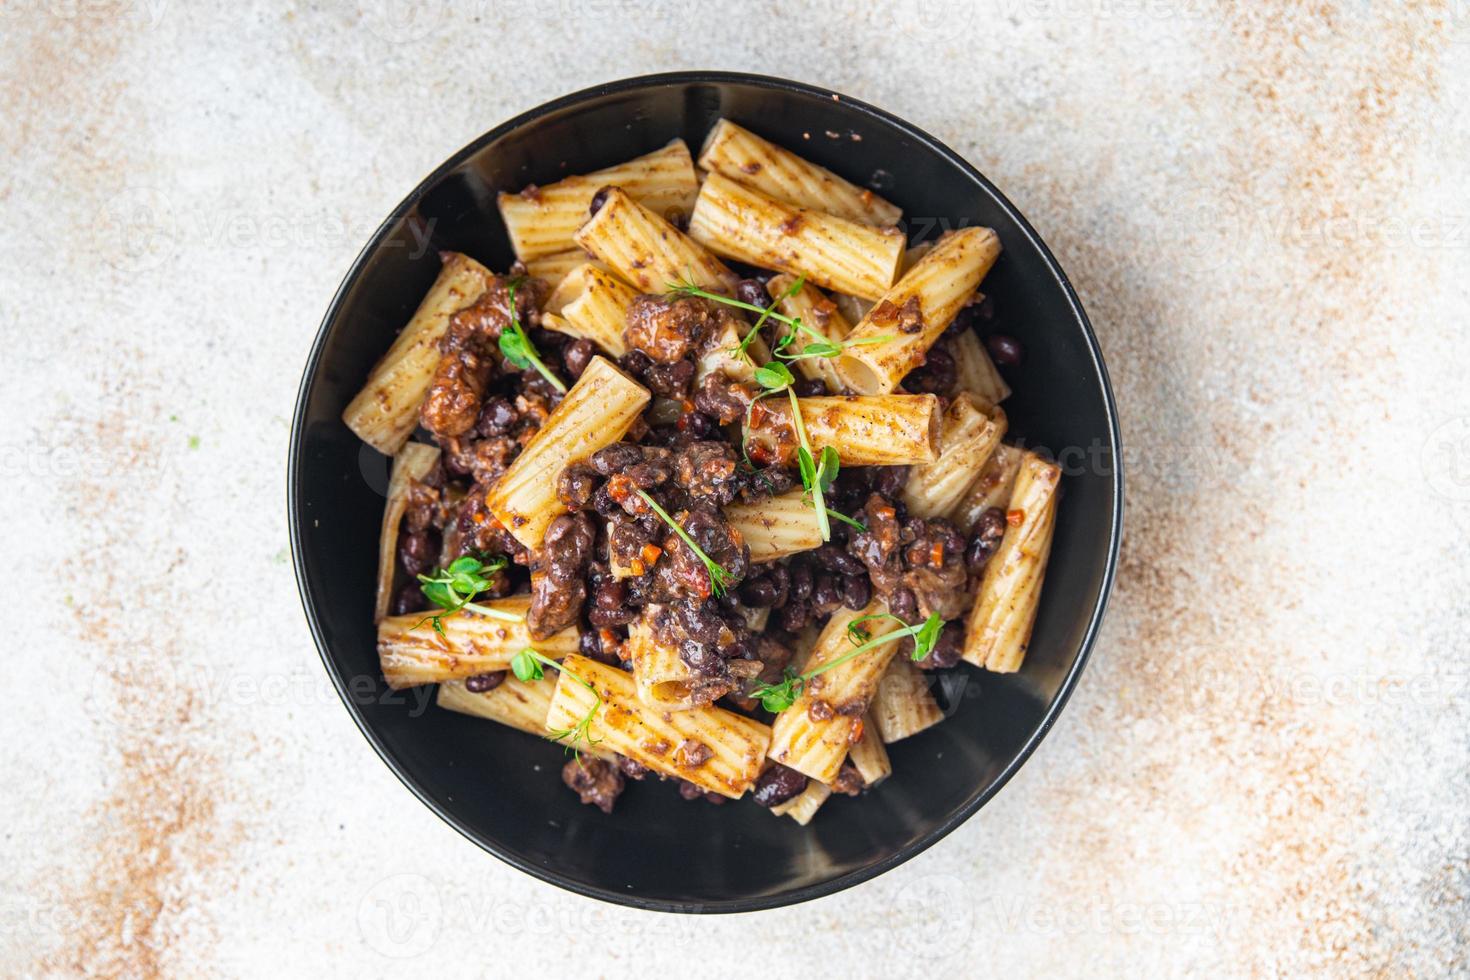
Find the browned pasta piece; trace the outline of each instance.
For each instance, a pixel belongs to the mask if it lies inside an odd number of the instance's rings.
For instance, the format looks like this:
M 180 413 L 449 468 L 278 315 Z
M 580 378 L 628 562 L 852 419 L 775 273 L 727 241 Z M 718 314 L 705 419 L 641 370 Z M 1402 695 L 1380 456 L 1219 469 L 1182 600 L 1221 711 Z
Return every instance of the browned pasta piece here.
M 803 424 L 814 452 L 827 445 L 836 449 L 844 466 L 902 465 L 931 462 L 937 458 L 941 415 L 936 395 L 891 394 L 879 396 L 825 396 L 798 399 Z M 778 398 L 762 400 L 751 413 L 752 425 L 758 429 L 791 432 L 789 401 Z M 796 445 L 789 435 L 778 451 L 787 462 L 796 456 Z
M 948 515 L 958 528 L 967 534 L 971 532 L 984 512 L 993 507 L 1005 508 L 1009 501 L 1013 485 L 1024 455 L 1022 450 L 1001 443 L 996 447 L 976 478 Z
M 380 533 L 378 576 L 374 616 L 374 622 L 382 620 L 388 613 L 392 597 L 396 566 L 397 548 L 401 522 L 407 508 L 410 491 L 414 483 L 425 479 L 437 463 L 441 452 L 437 448 L 419 443 L 408 443 L 395 455 L 387 492 L 387 498 Z
M 749 185 L 770 196 L 792 204 L 870 225 L 886 226 L 896 224 L 902 216 L 902 210 L 867 189 L 856 186 L 828 170 L 725 119 L 720 119 L 707 136 L 698 161 L 701 167 Z
M 987 563 L 975 603 L 967 623 L 963 657 L 968 662 L 996 672 L 1013 672 L 1020 669 L 1029 643 L 1047 565 L 1056 516 L 1056 494 L 1060 478 L 1059 467 L 1027 451 L 1017 474 L 1008 507 L 1008 526 L 999 548 Z
M 596 267 L 606 270 L 606 266 L 591 259 L 585 251 L 576 247 L 534 259 L 525 262 L 527 274 L 545 281 L 554 292 L 567 275 L 579 267 L 590 262 Z M 546 309 L 552 309 L 549 301 Z
M 687 281 L 709 291 L 731 295 L 738 277 L 705 247 L 635 200 L 621 189 L 610 188 L 601 207 L 574 236 L 577 244 L 606 264 L 627 282 L 643 293 L 662 293 L 675 284 Z
M 792 706 L 778 715 L 773 725 L 770 758 L 821 782 L 831 784 L 852 746 L 864 736 L 863 716 L 895 651 L 897 641 L 872 648 L 811 679 Z M 834 612 L 818 638 L 802 670 L 807 673 L 854 648 L 846 628 L 858 617 L 887 613 L 887 607 L 879 600 L 860 613 L 845 609 Z M 890 619 L 869 619 L 862 625 L 872 639 L 878 639 L 900 628 Z
M 720 256 L 801 276 L 824 287 L 871 298 L 882 296 L 895 281 L 906 244 L 903 233 L 896 229 L 881 229 L 786 204 L 718 174 L 711 174 L 702 186 L 689 227 L 689 235 Z
M 465 610 L 441 617 L 442 635 L 426 620 L 428 612 L 385 617 L 378 625 L 377 646 L 381 670 L 390 687 L 396 690 L 423 684 L 460 679 L 509 668 L 514 655 L 529 646 L 553 660 L 577 651 L 580 631 L 570 627 L 545 640 L 533 640 L 524 621 L 530 600 L 524 595 L 481 601 L 481 605 L 521 617 L 513 622 Z
M 844 339 L 851 330 L 851 324 L 842 314 L 835 303 L 811 284 L 804 284 L 800 290 L 788 298 L 787 293 L 795 284 L 795 278 L 787 274 L 781 274 L 771 279 L 768 285 L 771 295 L 780 298 L 779 312 L 794 319 L 800 319 L 803 325 L 834 344 Z M 836 370 L 836 362 L 830 357 L 811 356 L 792 361 L 792 365 L 800 375 L 809 379 L 823 381 L 830 392 L 839 393 L 844 390 L 843 382 Z M 786 351 L 791 355 L 800 355 L 816 338 L 802 330 L 792 330 L 793 339 Z
M 911 515 L 928 518 L 947 516 L 959 502 L 970 485 L 975 481 L 1005 432 L 1005 416 L 1000 412 L 998 419 L 991 416 L 968 393 L 962 393 L 952 401 L 944 415 L 939 454 L 936 460 L 914 467 L 902 492 L 902 498 Z
M 956 364 L 957 390 L 968 392 L 977 398 L 992 405 L 996 405 L 1010 396 L 1011 390 L 998 371 L 979 337 L 971 330 L 963 330 L 949 345 Z
M 684 779 L 704 790 L 737 799 L 753 784 L 761 770 L 770 741 L 770 727 L 722 708 L 708 706 L 682 711 L 647 707 L 638 698 L 635 679 L 625 671 L 576 655 L 568 657 L 558 678 L 546 724 L 549 731 L 573 729 L 592 712 L 586 731 L 588 743 L 627 757 L 663 775 Z M 591 684 L 594 690 L 584 687 L 573 675 Z
M 895 655 L 879 685 L 870 710 L 870 714 L 884 743 L 892 743 L 922 731 L 942 721 L 944 716 L 929 688 L 929 677 L 906 657 Z
M 822 541 L 813 506 L 800 489 L 754 503 L 733 504 L 725 508 L 725 516 L 734 528 L 739 531 L 750 550 L 750 560 L 755 563 L 767 562 L 819 547 Z
M 474 260 L 460 253 L 446 253 L 440 273 L 407 325 L 370 373 L 365 385 L 344 410 L 342 420 L 361 439 L 385 455 L 395 455 L 407 441 L 419 422 L 419 411 L 440 358 L 439 345 L 453 314 L 473 304 L 488 287 L 494 274 Z
M 847 338 L 848 344 L 838 362 L 838 370 L 851 391 L 877 395 L 895 390 L 904 376 L 924 362 L 925 354 L 971 297 L 1000 254 L 1000 241 L 992 229 L 975 227 L 948 234 L 878 301 Z
M 555 685 L 554 677 L 545 677 L 539 681 L 523 682 L 508 673 L 497 686 L 488 691 L 474 692 L 468 690 L 464 681 L 446 681 L 438 685 L 436 703 L 441 708 L 495 722 L 541 738 L 546 738 L 545 720 L 548 714 Z M 614 761 L 614 755 L 596 746 L 579 745 L 580 752 L 608 761 Z
M 529 264 L 533 260 L 572 249 L 574 234 L 588 217 L 590 203 L 599 189 L 611 185 L 618 186 L 654 213 L 665 217 L 688 216 L 698 191 L 698 178 L 686 143 L 677 139 L 657 151 L 593 173 L 571 177 L 539 187 L 531 187 L 519 193 L 498 195 L 498 205 L 517 258 Z
M 596 264 L 585 262 L 566 276 L 548 300 L 547 308 L 554 316 L 543 326 L 593 341 L 602 351 L 619 358 L 628 351 L 623 335 L 628 309 L 638 294 L 630 287 Z
M 578 461 L 619 440 L 649 402 L 649 392 L 604 358 L 597 356 L 515 460 L 486 495 L 486 505 L 500 522 L 522 545 L 533 550 L 539 549 L 548 524 L 567 509 L 556 496 L 557 477 L 568 464 Z

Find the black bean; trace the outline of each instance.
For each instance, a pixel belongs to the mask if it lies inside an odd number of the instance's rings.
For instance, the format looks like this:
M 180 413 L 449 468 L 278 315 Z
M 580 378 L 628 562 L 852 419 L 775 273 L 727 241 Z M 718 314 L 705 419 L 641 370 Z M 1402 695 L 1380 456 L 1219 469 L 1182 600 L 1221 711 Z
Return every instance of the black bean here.
M 510 399 L 503 396 L 495 396 L 485 400 L 481 407 L 477 421 L 476 430 L 481 436 L 488 437 L 507 434 L 519 419 L 519 415 Z
M 416 582 L 403 585 L 394 596 L 391 606 L 391 614 L 396 615 L 404 615 L 426 609 L 430 604 L 423 594 L 419 584 Z
M 757 279 L 743 279 L 736 283 L 735 292 L 736 298 L 743 302 L 764 308 L 770 304 L 771 298 L 765 284 Z
M 980 573 L 999 546 L 1007 526 L 1004 511 L 1000 508 L 991 507 L 987 509 L 980 517 L 975 526 L 965 550 L 964 557 L 967 570 L 972 575 Z
M 908 479 L 909 469 L 905 466 L 882 466 L 873 468 L 872 490 L 886 497 L 891 501 L 897 499 Z
M 842 597 L 843 605 L 852 610 L 862 610 L 868 605 L 871 599 L 871 583 L 869 578 L 866 574 L 845 576 L 842 581 Z
M 589 461 L 593 469 L 603 476 L 611 476 L 643 461 L 644 455 L 643 451 L 639 446 L 629 443 L 618 442 L 606 447 L 593 455 Z
M 606 202 L 609 192 L 611 188 L 606 186 L 599 189 L 593 196 L 589 204 L 589 215 L 595 216 Z
M 753 793 L 753 801 L 763 807 L 773 807 L 789 800 L 805 790 L 809 779 L 801 773 L 778 763 L 773 763 L 757 780 Z
M 986 337 L 985 343 L 992 359 L 998 366 L 1013 367 L 1019 366 L 1024 358 L 1024 347 L 1017 339 L 1009 335 L 996 333 Z
M 707 438 L 716 428 L 716 423 L 710 416 L 698 411 L 689 411 L 682 417 L 680 423 L 685 433 L 697 439 Z
M 866 569 L 863 563 L 840 547 L 829 543 L 821 546 L 813 554 L 813 558 L 819 566 L 846 575 L 858 575 L 864 573 Z
M 674 468 L 672 464 L 666 460 L 646 460 L 630 467 L 625 472 L 627 478 L 639 489 L 651 489 L 666 482 L 673 476 Z
M 492 690 L 499 686 L 504 680 L 507 672 L 504 670 L 500 670 L 472 676 L 466 679 L 465 684 L 466 689 L 473 693 L 484 693 Z
M 793 561 L 788 568 L 791 581 L 790 601 L 797 602 L 806 600 L 812 595 L 813 581 L 811 568 L 803 561 Z
M 398 558 L 404 569 L 411 575 L 428 574 L 436 564 L 440 549 L 439 534 L 431 527 L 419 531 L 401 533 L 398 542 Z
M 916 622 L 918 614 L 918 607 L 916 598 L 912 590 L 907 588 L 901 588 L 894 591 L 889 598 L 889 607 L 892 614 L 909 623 Z
M 812 604 L 817 613 L 823 615 L 832 611 L 842 604 L 842 593 L 837 578 L 830 573 L 825 571 L 817 573 L 813 589 Z
M 824 396 L 829 393 L 826 384 L 821 378 L 800 378 L 792 385 L 792 389 L 798 397 L 813 397 Z
M 569 375 L 574 380 L 580 378 L 596 352 L 595 347 L 592 342 L 584 338 L 577 338 L 565 346 L 562 351 L 563 362 Z
M 741 599 L 749 606 L 756 608 L 768 608 L 775 605 L 778 594 L 778 589 L 776 584 L 769 576 L 763 575 L 759 577 L 748 578 L 741 584 L 739 592 Z
M 564 469 L 557 481 L 557 496 L 563 505 L 574 511 L 583 510 L 589 506 L 601 481 L 596 471 L 584 463 L 574 463 Z
M 792 598 L 780 611 L 780 624 L 782 629 L 794 633 L 798 632 L 807 624 L 811 617 L 811 609 L 809 604 L 806 600 L 799 601 Z

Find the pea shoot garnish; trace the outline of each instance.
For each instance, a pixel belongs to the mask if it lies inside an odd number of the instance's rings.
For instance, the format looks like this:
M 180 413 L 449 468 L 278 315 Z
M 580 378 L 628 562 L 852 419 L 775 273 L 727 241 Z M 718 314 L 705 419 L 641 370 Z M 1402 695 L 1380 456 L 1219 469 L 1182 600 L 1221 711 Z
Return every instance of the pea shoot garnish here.
M 722 597 L 729 586 L 734 585 L 734 577 L 700 548 L 686 531 L 645 491 L 640 489 L 635 491 L 648 505 L 675 533 L 703 564 L 709 576 L 712 596 L 716 598 Z
M 487 617 L 512 622 L 521 622 L 523 617 L 507 611 L 479 604 L 473 601 L 480 593 L 491 587 L 490 577 L 508 565 L 508 559 L 502 556 L 491 558 L 469 554 L 457 558 L 445 568 L 436 569 L 432 575 L 417 575 L 424 596 L 443 610 L 426 617 L 412 628 L 417 628 L 428 622 L 441 637 L 444 633 L 442 618 L 465 609 Z
M 800 696 L 812 679 L 873 649 L 912 636 L 915 642 L 912 659 L 921 660 L 932 651 L 943 626 L 943 621 L 937 613 L 930 615 L 922 624 L 911 625 L 890 613 L 880 613 L 856 618 L 849 623 L 847 630 L 849 640 L 855 644 L 853 648 L 807 672 L 798 674 L 790 668 L 785 669 L 783 680 L 775 684 L 762 684 L 751 690 L 748 696 L 759 700 L 767 711 L 779 713 L 790 708 Z M 890 620 L 903 624 L 903 628 L 872 639 L 870 632 L 861 628 L 861 623 L 875 620 Z
M 596 702 L 573 728 L 551 730 L 547 737 L 553 741 L 565 742 L 567 751 L 576 753 L 578 742 L 594 745 L 602 739 L 590 737 L 590 726 L 598 710 L 603 704 L 603 700 L 591 683 L 555 661 L 542 655 L 531 647 L 523 649 L 512 658 L 511 669 L 517 679 L 525 683 L 532 683 L 544 677 L 543 665 L 555 668 L 593 693 Z
M 830 541 L 831 529 L 824 494 L 831 486 L 838 473 L 840 461 L 836 450 L 830 446 L 824 447 L 816 458 L 808 441 L 798 402 L 793 389 L 787 388 L 794 428 L 798 440 L 797 457 L 799 471 L 806 494 L 814 509 L 821 538 L 824 542 Z
M 508 362 L 522 370 L 533 368 L 560 393 L 564 394 L 568 391 L 564 384 L 543 362 L 520 322 L 516 308 L 515 299 L 518 281 L 512 280 L 508 289 L 509 323 L 503 328 L 499 338 L 499 349 Z
M 782 301 L 800 293 L 805 284 L 805 276 L 801 276 L 766 308 L 705 290 L 690 280 L 667 284 L 668 296 L 694 296 L 759 314 L 754 326 L 733 352 L 748 361 L 747 348 L 768 318 L 788 326 L 788 332 L 777 341 L 772 350 L 774 356 L 787 361 L 795 361 L 817 357 L 833 358 L 838 356 L 848 347 L 887 342 L 894 339 L 893 335 L 882 335 L 850 341 L 833 341 L 819 331 L 803 323 L 800 317 L 791 317 L 775 312 L 775 308 Z M 786 352 L 802 333 L 811 338 L 796 354 Z

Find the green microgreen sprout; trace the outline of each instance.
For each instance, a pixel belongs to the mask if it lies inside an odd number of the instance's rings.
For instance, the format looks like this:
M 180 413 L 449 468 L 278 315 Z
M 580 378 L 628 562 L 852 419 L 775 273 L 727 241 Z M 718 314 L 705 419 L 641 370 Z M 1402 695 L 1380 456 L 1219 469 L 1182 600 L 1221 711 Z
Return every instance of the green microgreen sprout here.
M 533 648 L 527 647 L 517 653 L 511 660 L 511 669 L 517 679 L 525 683 L 532 683 L 545 677 L 543 666 L 555 668 L 593 693 L 596 702 L 573 728 L 551 730 L 547 736 L 551 741 L 566 742 L 566 751 L 581 753 L 576 747 L 582 741 L 591 746 L 602 740 L 590 737 L 590 726 L 603 701 L 592 684 L 561 664 L 544 656 Z
M 648 505 L 675 533 L 703 564 L 709 576 L 712 596 L 718 598 L 724 595 L 727 588 L 734 583 L 734 577 L 700 548 L 684 529 L 646 492 L 640 489 L 636 492 Z
M 508 290 L 509 323 L 503 328 L 499 338 L 499 349 L 508 362 L 522 370 L 533 368 L 562 395 L 569 389 L 543 362 L 520 322 L 515 301 L 519 280 L 511 280 Z
M 466 609 L 487 617 L 510 622 L 522 622 L 520 615 L 474 602 L 475 597 L 491 587 L 490 576 L 508 566 L 508 559 L 502 556 L 491 557 L 468 554 L 455 559 L 447 567 L 436 569 L 432 575 L 417 575 L 421 590 L 428 599 L 442 610 L 427 617 L 415 624 L 414 629 L 430 622 L 436 632 L 444 636 L 442 618 Z
M 853 648 L 807 672 L 799 674 L 789 667 L 785 671 L 781 682 L 774 684 L 761 684 L 750 691 L 748 696 L 757 699 L 768 712 L 779 713 L 790 708 L 800 696 L 812 679 L 849 661 L 866 652 L 910 636 L 915 638 L 913 660 L 921 660 L 933 650 L 944 623 L 937 613 L 930 615 L 923 623 L 911 625 L 890 613 L 879 613 L 856 618 L 849 623 L 847 630 L 849 640 L 855 644 Z M 872 637 L 870 631 L 861 628 L 861 623 L 876 620 L 891 620 L 902 624 L 902 628 L 876 638 Z

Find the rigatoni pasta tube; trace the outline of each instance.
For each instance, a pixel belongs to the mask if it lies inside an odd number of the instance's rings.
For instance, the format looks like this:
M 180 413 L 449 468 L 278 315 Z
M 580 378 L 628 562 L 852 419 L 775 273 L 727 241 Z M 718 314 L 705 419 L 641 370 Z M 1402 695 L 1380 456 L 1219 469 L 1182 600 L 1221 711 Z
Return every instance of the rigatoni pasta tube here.
M 971 297 L 1000 254 L 1000 241 L 992 229 L 976 227 L 949 233 L 877 302 L 847 338 L 848 345 L 838 360 L 838 370 L 850 390 L 864 394 L 892 393 L 904 376 L 924 362 L 925 354 Z M 861 343 L 883 337 L 881 342 Z
M 713 172 L 702 185 L 689 226 L 689 235 L 720 256 L 805 277 L 823 287 L 871 298 L 883 296 L 897 277 L 906 242 L 903 233 L 896 229 L 881 229 L 787 204 Z
M 980 339 L 973 330 L 962 330 L 950 343 L 950 350 L 956 365 L 956 386 L 959 391 L 967 392 L 992 405 L 996 405 L 1011 395 L 1011 390 L 998 371 Z
M 478 604 L 521 617 L 513 622 L 465 610 L 441 617 L 442 636 L 427 620 L 428 612 L 385 617 L 378 625 L 377 648 L 382 672 L 389 686 L 396 690 L 422 684 L 465 678 L 508 668 L 514 655 L 529 645 L 552 660 L 577 651 L 579 632 L 572 626 L 544 640 L 533 640 L 524 619 L 531 600 L 523 595 L 482 601 Z
M 938 400 L 934 395 L 891 394 L 879 396 L 825 396 L 797 399 L 803 424 L 814 452 L 831 445 L 845 466 L 902 465 L 931 462 L 937 458 L 941 416 Z M 752 428 L 792 431 L 789 401 L 773 398 L 758 402 L 750 414 Z M 796 456 L 795 435 L 788 435 L 778 450 L 787 463 Z
M 785 802 L 770 808 L 773 815 L 788 816 L 804 827 L 809 823 L 821 806 L 830 798 L 832 791 L 829 786 L 815 780 L 809 780 L 804 790 Z
M 754 503 L 734 504 L 726 507 L 724 513 L 733 528 L 740 533 L 749 548 L 751 562 L 762 563 L 817 548 L 823 543 L 813 506 L 800 489 Z
M 707 136 L 698 161 L 700 167 L 744 183 L 770 196 L 789 203 L 866 224 L 884 226 L 896 224 L 902 216 L 902 210 L 869 190 L 853 184 L 830 171 L 725 119 L 720 119 Z
M 862 736 L 849 750 L 848 760 L 863 778 L 866 787 L 874 787 L 892 774 L 892 766 L 887 752 L 871 713 L 863 718 Z
M 999 414 L 1000 421 L 988 415 L 970 394 L 962 393 L 954 399 L 944 413 L 937 460 L 914 467 L 902 492 L 902 498 L 911 515 L 925 518 L 946 516 L 959 502 L 967 489 L 977 477 L 1005 432 L 1004 413 Z
M 759 775 L 770 743 L 771 729 L 762 723 L 713 705 L 680 712 L 648 707 L 638 700 L 635 679 L 626 672 L 574 654 L 563 662 L 546 722 L 548 731 L 573 729 L 591 712 L 586 737 L 591 744 L 627 757 L 663 775 L 687 780 L 704 790 L 739 799 Z M 575 678 L 580 678 L 593 686 L 591 691 Z
M 585 263 L 567 275 L 548 300 L 548 309 L 557 314 L 570 326 L 569 332 L 592 341 L 605 352 L 618 358 L 628 351 L 623 336 L 628 308 L 639 294 L 605 270 L 592 263 Z
M 1009 501 L 1013 485 L 1024 455 L 1023 450 L 1000 443 L 994 450 L 979 474 L 948 516 L 966 535 L 972 531 L 984 512 L 993 507 L 1005 508 Z
M 770 358 L 768 349 L 759 335 L 746 344 L 746 357 L 739 356 L 737 350 L 743 338 L 741 330 L 748 332 L 751 326 L 736 316 L 724 319 L 720 334 L 698 359 L 696 379 L 700 381 L 711 374 L 718 372 L 730 379 L 754 383 L 755 365 L 766 363 Z
M 944 716 L 929 688 L 929 677 L 907 657 L 895 656 L 891 661 L 884 676 L 880 681 L 870 709 L 870 715 L 884 743 L 892 743 L 922 731 L 942 721 Z
M 876 646 L 809 680 L 792 706 L 778 715 L 772 727 L 770 758 L 823 783 L 831 784 L 853 744 L 863 737 L 862 717 L 896 649 L 896 641 Z M 833 614 L 819 636 L 802 670 L 805 674 L 855 648 L 846 628 L 860 616 L 872 616 L 889 612 L 880 600 L 860 613 L 843 608 Z M 861 624 L 871 639 L 878 639 L 900 628 L 890 619 L 870 619 Z M 824 704 L 815 713 L 812 706 L 820 700 Z
M 516 540 L 533 551 L 539 548 L 549 523 L 567 510 L 556 496 L 557 477 L 569 463 L 578 461 L 619 440 L 650 400 L 650 393 L 601 356 L 595 356 L 565 397 L 486 496 L 487 507 Z
M 498 206 L 517 257 L 524 262 L 571 249 L 575 232 L 587 220 L 590 203 L 599 189 L 614 184 L 655 213 L 667 217 L 676 213 L 688 216 L 698 191 L 698 179 L 687 145 L 678 138 L 661 149 L 614 166 L 513 194 L 498 194 Z
M 545 722 L 550 706 L 556 680 L 549 676 L 539 681 L 523 682 L 508 673 L 500 684 L 488 691 L 474 692 L 468 690 L 464 681 L 446 681 L 438 685 L 436 703 L 440 708 L 492 721 L 542 738 L 546 737 Z M 612 761 L 612 755 L 596 746 L 579 745 L 578 750 L 595 757 Z
M 1008 526 L 1000 545 L 987 563 L 975 603 L 967 622 L 963 656 L 966 661 L 996 672 L 1013 672 L 1021 668 L 1037 611 L 1055 524 L 1056 498 L 1061 468 L 1028 451 L 1018 471 L 1008 508 Z
M 560 252 L 525 261 L 527 275 L 544 280 L 554 292 L 567 275 L 582 265 L 592 262 L 596 267 L 606 269 L 606 267 L 592 259 L 582 249 L 574 247 Z
M 768 285 L 770 294 L 779 299 L 779 312 L 794 319 L 800 319 L 804 327 L 815 332 L 834 344 L 845 338 L 851 329 L 851 325 L 838 309 L 835 303 L 810 284 L 805 284 L 793 295 L 787 295 L 796 282 L 795 278 L 784 273 L 771 279 Z M 792 365 L 799 374 L 809 379 L 823 381 L 831 392 L 843 391 L 843 383 L 831 358 L 811 356 L 792 361 Z M 817 339 L 803 330 L 794 330 L 792 341 L 786 350 L 789 355 L 798 355 Z
M 394 457 L 380 533 L 378 574 L 374 621 L 379 621 L 387 615 L 391 601 L 395 576 L 397 545 L 401 522 L 407 508 L 410 492 L 415 482 L 424 480 L 433 469 L 440 456 L 440 449 L 420 443 L 408 443 Z
M 625 648 L 625 659 L 630 661 L 639 699 L 645 706 L 672 711 L 683 711 L 709 704 L 732 689 L 733 685 L 727 681 L 702 679 L 693 673 L 683 661 L 678 648 L 658 641 L 649 618 L 657 614 L 657 607 L 646 607 L 644 617 L 629 625 L 629 635 Z
M 460 253 L 445 253 L 440 273 L 405 328 L 370 373 L 367 382 L 342 413 L 343 421 L 358 437 L 385 455 L 394 456 L 409 438 L 419 422 L 419 411 L 440 358 L 439 343 L 453 314 L 473 304 L 488 287 L 494 275 L 481 264 Z
M 731 294 L 739 278 L 705 247 L 635 200 L 621 189 L 614 187 L 609 189 L 603 204 L 575 235 L 576 243 L 606 264 L 627 282 L 643 293 L 663 293 L 673 284 L 687 281 L 709 291 Z

